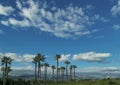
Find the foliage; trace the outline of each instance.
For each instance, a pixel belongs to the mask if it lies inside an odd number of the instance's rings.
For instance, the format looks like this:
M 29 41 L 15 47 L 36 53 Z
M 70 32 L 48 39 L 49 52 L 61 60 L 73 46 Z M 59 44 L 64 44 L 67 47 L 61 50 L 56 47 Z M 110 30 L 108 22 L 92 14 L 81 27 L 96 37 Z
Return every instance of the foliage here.
M 85 80 L 78 80 L 64 81 L 58 81 L 58 85 L 120 85 L 120 79 L 93 79 L 87 80 L 89 79 Z M 33 80 L 27 80 L 19 79 L 15 80 L 9 79 L 7 81 L 7 85 L 36 85 L 34 83 L 36 82 Z M 56 82 L 52 81 L 53 80 L 48 80 L 46 83 L 46 85 L 56 85 Z M 41 84 L 39 85 L 44 85 L 44 81 L 42 80 L 41 79 Z M 2 85 L 2 81 L 0 78 L 0 85 Z

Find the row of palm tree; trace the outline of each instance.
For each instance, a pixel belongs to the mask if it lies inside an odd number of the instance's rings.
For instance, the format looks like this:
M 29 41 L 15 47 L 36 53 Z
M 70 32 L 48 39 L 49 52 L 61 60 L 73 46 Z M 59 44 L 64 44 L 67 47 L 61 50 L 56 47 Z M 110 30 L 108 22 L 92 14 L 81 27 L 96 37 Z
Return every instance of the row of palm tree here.
M 59 67 L 59 60 L 61 57 L 61 55 L 57 54 L 55 57 L 56 63 L 57 65 L 56 66 L 54 65 L 51 66 L 52 72 L 52 78 L 54 82 L 55 74 L 55 68 L 56 70 L 56 85 L 58 84 L 58 80 L 61 78 L 64 79 L 65 73 L 64 75 L 66 69 L 66 79 L 68 80 L 69 79 L 68 76 L 69 78 L 68 72 L 68 68 L 70 63 L 71 62 L 67 60 L 66 62 L 65 60 L 66 67 L 62 66 L 63 67 Z M 40 53 L 38 54 L 33 58 L 33 62 L 35 65 L 35 80 L 39 80 L 38 81 L 40 85 L 41 75 L 41 68 L 43 65 L 45 69 L 44 70 L 44 79 L 46 82 L 47 76 L 47 67 L 49 67 L 49 64 L 47 63 L 42 64 L 41 62 L 44 62 L 46 58 L 44 57 L 46 56 L 42 55 Z M 72 71 L 74 68 L 74 79 L 76 79 L 75 76 L 75 69 L 78 67 L 75 65 L 71 65 L 69 69 L 70 69 L 70 79 L 72 79 L 72 73 L 73 75 Z M 38 71 L 37 69 L 38 67 Z M 46 83 L 44 84 L 46 85 Z
M 33 58 L 33 62 L 35 66 L 35 74 L 34 78 L 35 76 L 35 81 L 38 83 L 35 83 L 40 85 L 41 84 L 40 80 L 42 79 L 41 76 L 41 67 L 44 66 L 44 79 L 45 83 L 47 79 L 47 70 L 49 66 L 49 65 L 50 64 L 46 63 L 45 62 L 46 57 L 43 55 L 39 53 Z M 69 78 L 68 71 L 68 67 L 70 66 L 67 66 L 71 63 L 69 61 L 65 61 L 66 67 L 62 66 L 63 67 L 59 67 L 59 60 L 61 57 L 61 55 L 57 54 L 55 57 L 56 63 L 57 65 L 56 66 L 54 65 L 51 66 L 52 72 L 52 78 L 54 82 L 55 75 L 56 73 L 56 85 L 57 85 L 58 81 L 60 78 L 64 79 L 65 73 L 65 69 L 66 71 L 66 75 L 67 81 L 69 79 L 68 76 Z M 8 79 L 9 72 L 11 72 L 12 71 L 11 66 L 12 59 L 9 57 L 5 56 L 1 59 L 2 65 L 1 71 L 3 71 L 3 85 L 7 84 L 6 83 L 7 77 Z M 76 65 L 71 65 L 69 69 L 70 69 L 70 79 L 72 79 L 72 71 L 74 67 L 74 79 L 76 79 L 75 76 L 75 68 L 77 68 Z M 56 68 L 56 72 L 55 74 L 55 70 Z M 44 61 L 44 65 L 43 63 Z M 46 82 L 45 84 L 46 85 Z

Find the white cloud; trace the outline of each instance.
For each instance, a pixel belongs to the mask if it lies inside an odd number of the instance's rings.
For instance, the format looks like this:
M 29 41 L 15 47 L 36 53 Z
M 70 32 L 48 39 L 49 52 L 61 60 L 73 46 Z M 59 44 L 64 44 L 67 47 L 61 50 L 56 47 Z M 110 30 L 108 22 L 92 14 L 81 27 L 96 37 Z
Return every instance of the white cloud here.
M 33 61 L 33 59 L 35 56 L 36 55 L 26 54 L 24 55 L 23 56 L 23 62 L 29 62 Z
M 65 7 L 64 9 L 56 7 L 56 6 L 51 7 L 51 9 L 49 9 L 49 5 L 45 4 L 47 3 L 39 4 L 38 3 L 31 0 L 24 2 L 26 3 L 22 2 L 22 3 L 18 0 L 16 2 L 16 6 L 19 10 L 18 14 L 17 15 L 18 17 L 22 17 L 24 19 L 22 20 L 18 20 L 12 17 L 5 21 L 3 19 L 1 22 L 2 24 L 7 26 L 8 25 L 18 26 L 25 27 L 32 27 L 30 26 L 40 29 L 42 31 L 50 33 L 55 36 L 57 37 L 64 38 L 74 38 L 83 36 L 87 36 L 93 33 L 90 28 L 89 30 L 88 28 L 92 25 L 94 24 L 96 20 L 104 21 L 107 20 L 99 15 L 97 19 L 92 19 L 97 16 L 92 15 L 94 16 L 93 17 L 89 16 L 86 12 L 90 6 L 89 6 L 85 9 L 84 9 L 81 7 L 74 6 L 70 5 Z
M 98 53 L 91 51 L 92 52 L 82 53 L 73 55 L 73 60 L 77 60 L 90 61 L 99 62 L 112 55 L 109 53 Z
M 92 18 L 94 21 L 97 20 L 104 22 L 108 22 L 109 20 L 105 18 L 100 16 L 99 14 L 95 14 Z
M 1 21 L 1 25 L 2 24 L 6 26 L 10 25 L 9 24 L 9 22 L 7 21 Z
M 101 73 L 119 73 L 120 72 L 120 68 L 118 67 L 86 67 L 82 68 L 78 68 L 77 71 L 78 72 L 93 72 L 96 73 L 94 72 Z
M 14 62 L 32 62 L 32 61 L 35 56 L 36 55 L 28 54 L 19 55 L 15 53 L 13 53 L 7 52 L 9 53 L 0 53 L 0 58 L 4 57 L 2 56 L 7 56 L 11 58 L 11 60 L 12 58 Z
M 32 66 L 18 66 L 20 67 L 16 66 L 18 67 L 14 66 L 11 68 L 14 70 L 24 70 L 22 69 L 27 70 L 34 70 L 34 67 Z
M 9 18 L 9 19 L 6 23 L 10 22 L 8 23 L 16 26 L 26 27 L 30 26 L 30 24 L 29 20 L 25 19 L 21 21 L 17 20 L 13 18 Z
M 14 11 L 14 8 L 13 8 L 9 6 L 3 6 L 1 3 L 0 5 L 0 15 L 4 15 L 7 16 Z
M 113 25 L 113 29 L 118 30 L 120 29 L 120 25 Z
M 111 11 L 112 15 L 116 15 L 120 14 L 120 0 L 118 0 L 117 4 L 112 7 Z
M 62 54 L 60 60 L 58 61 L 64 61 L 69 60 L 69 59 L 71 55 L 72 54 L 68 54 L 66 55 Z

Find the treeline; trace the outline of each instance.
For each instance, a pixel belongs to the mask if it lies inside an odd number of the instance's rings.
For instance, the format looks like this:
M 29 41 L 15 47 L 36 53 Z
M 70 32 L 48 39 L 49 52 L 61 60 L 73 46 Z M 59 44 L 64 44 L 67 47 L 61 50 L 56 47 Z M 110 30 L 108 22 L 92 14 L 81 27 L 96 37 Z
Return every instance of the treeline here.
M 46 57 L 43 55 L 39 53 L 33 58 L 33 59 L 32 63 L 36 66 L 35 67 L 34 71 L 35 69 L 34 73 L 35 71 L 34 76 L 34 85 L 42 84 L 41 83 L 41 81 L 44 81 L 44 84 L 46 85 L 48 74 L 48 67 L 51 68 L 52 72 L 52 76 L 50 80 L 52 80 L 54 82 L 55 80 L 56 84 L 57 85 L 60 80 L 76 80 L 75 69 L 78 67 L 75 65 L 68 65 L 70 64 L 70 60 L 69 62 L 68 60 L 64 62 L 65 64 L 65 66 L 59 66 L 59 60 L 61 59 L 61 55 L 57 54 L 56 56 L 55 54 L 56 65 L 51 65 L 47 62 L 45 62 Z M 3 85 L 10 85 L 6 83 L 11 83 L 12 81 L 13 80 L 9 79 L 9 73 L 12 71 L 11 66 L 12 61 L 14 61 L 9 57 L 11 56 L 3 56 L 1 60 L 2 67 L 1 68 L 2 73 L 3 71 L 2 76 L 2 81 Z M 44 67 L 44 76 L 42 79 L 41 73 L 42 75 L 41 68 Z M 21 81 L 19 80 L 20 81 L 15 81 L 17 82 Z M 23 82 L 25 81 L 20 80 Z M 8 81 L 12 80 L 11 81 L 11 82 Z M 22 83 L 21 85 L 23 85 Z

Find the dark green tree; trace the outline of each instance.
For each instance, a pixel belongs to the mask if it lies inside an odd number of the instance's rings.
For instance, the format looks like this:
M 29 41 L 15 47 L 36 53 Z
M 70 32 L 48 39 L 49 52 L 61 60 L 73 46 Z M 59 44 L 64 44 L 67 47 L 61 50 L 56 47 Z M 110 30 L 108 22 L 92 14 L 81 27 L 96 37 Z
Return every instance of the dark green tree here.
M 3 73 L 3 85 L 6 85 L 6 79 L 8 78 L 8 74 L 11 70 L 10 66 L 12 61 L 12 59 L 10 57 L 4 56 L 3 57 L 1 60 L 3 68 L 2 67 Z

